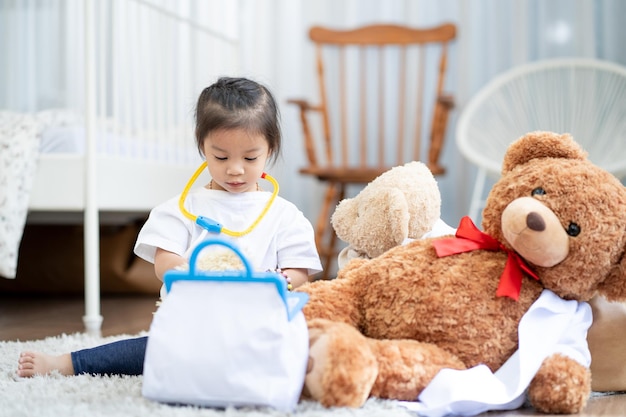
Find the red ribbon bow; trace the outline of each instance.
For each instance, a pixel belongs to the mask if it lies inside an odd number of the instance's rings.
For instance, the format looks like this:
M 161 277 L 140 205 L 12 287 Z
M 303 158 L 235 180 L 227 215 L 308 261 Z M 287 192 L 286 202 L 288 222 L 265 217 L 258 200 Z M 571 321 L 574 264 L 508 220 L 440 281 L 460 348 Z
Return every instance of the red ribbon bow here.
M 501 276 L 496 295 L 499 296 L 507 296 L 517 301 L 521 290 L 522 281 L 524 272 L 536 280 L 540 279 L 517 253 L 507 248 L 497 240 L 479 230 L 467 215 L 461 219 L 455 238 L 445 238 L 432 241 L 437 254 L 440 257 L 481 249 L 495 251 L 501 250 L 507 252 L 508 258 L 503 272 Z

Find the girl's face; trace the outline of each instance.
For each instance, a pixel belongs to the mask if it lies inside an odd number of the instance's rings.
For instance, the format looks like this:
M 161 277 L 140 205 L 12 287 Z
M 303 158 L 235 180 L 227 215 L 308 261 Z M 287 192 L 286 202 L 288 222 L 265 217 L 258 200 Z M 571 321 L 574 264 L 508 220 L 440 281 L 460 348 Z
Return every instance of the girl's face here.
M 231 129 L 212 132 L 206 137 L 203 143 L 203 151 L 206 159 L 209 172 L 213 180 L 213 189 L 220 189 L 230 192 L 237 193 L 257 191 L 257 183 L 265 168 L 266 162 L 270 155 L 267 141 L 264 135 L 256 133 L 251 133 L 243 129 Z

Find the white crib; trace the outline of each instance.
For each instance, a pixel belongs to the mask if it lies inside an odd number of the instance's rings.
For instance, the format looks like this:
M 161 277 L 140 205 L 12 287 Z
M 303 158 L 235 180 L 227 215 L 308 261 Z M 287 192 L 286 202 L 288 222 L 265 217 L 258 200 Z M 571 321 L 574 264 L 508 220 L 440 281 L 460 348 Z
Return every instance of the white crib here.
M 76 81 L 84 84 L 84 108 L 63 109 L 64 124 L 48 124 L 42 134 L 38 162 L 28 202 L 29 221 L 42 221 L 60 214 L 83 216 L 85 240 L 85 313 L 83 320 L 87 332 L 99 334 L 103 318 L 100 311 L 99 252 L 99 225 L 104 217 L 116 217 L 146 213 L 154 206 L 178 194 L 201 160 L 195 145 L 193 120 L 195 102 L 202 89 L 222 75 L 234 75 L 238 70 L 238 43 L 232 27 L 223 27 L 229 22 L 237 24 L 227 0 L 216 1 L 118 0 L 107 1 L 81 0 L 59 3 L 69 22 L 84 26 L 84 39 L 66 45 L 66 53 L 73 53 L 72 49 L 81 46 L 84 54 L 84 63 Z

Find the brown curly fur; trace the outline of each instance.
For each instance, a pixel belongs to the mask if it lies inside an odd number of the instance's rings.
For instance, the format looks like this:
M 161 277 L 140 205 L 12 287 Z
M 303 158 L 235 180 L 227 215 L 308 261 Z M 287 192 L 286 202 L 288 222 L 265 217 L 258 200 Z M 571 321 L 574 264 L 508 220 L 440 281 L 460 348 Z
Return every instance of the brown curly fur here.
M 557 414 L 565 414 L 572 413 L 572 410 L 582 410 L 588 401 L 588 395 L 580 395 L 580 392 L 591 392 L 591 374 L 589 370 L 582 367 L 570 358 L 557 354 L 546 359 L 531 383 L 528 392 L 529 400 L 534 407 L 546 413 Z
M 512 249 L 503 235 L 502 213 L 515 199 L 532 197 L 534 204 L 538 201 L 556 215 L 557 233 L 564 233 L 574 222 L 581 228 L 577 236 L 565 236 L 565 258 L 550 268 L 532 264 L 541 281 L 524 279 L 519 300 L 496 296 L 496 289 L 507 258 L 506 253 L 481 250 L 440 258 L 435 254 L 431 238 L 396 247 L 369 261 L 351 261 L 335 280 L 312 282 L 301 287 L 311 298 L 303 311 L 316 335 L 312 343 L 312 371 L 304 387 L 326 406 L 341 405 L 360 407 L 368 396 L 413 400 L 439 370 L 446 367 L 460 369 L 484 363 L 495 372 L 518 347 L 517 329 L 519 320 L 546 287 L 565 298 L 586 301 L 598 291 L 611 299 L 626 299 L 625 257 L 626 237 L 626 191 L 619 181 L 585 159 L 585 153 L 569 136 L 543 132 L 532 132 L 511 145 L 505 158 L 503 174 L 490 193 L 483 215 L 483 230 Z M 583 408 L 590 393 L 589 370 L 582 365 L 562 356 L 553 356 L 546 359 L 531 385 L 529 397 L 536 409 L 543 412 L 577 413 Z M 546 194 L 532 193 L 540 186 Z

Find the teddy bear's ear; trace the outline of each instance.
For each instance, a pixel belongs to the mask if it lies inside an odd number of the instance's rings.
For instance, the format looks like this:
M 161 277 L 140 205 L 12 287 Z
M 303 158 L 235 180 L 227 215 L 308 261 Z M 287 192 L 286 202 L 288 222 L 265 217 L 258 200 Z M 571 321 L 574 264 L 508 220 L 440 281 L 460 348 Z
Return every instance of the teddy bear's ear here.
M 518 139 L 509 146 L 503 160 L 502 169 L 502 175 L 508 172 L 516 166 L 524 164 L 532 159 L 543 158 L 560 158 L 585 160 L 588 154 L 573 139 L 569 134 L 557 134 L 552 132 L 540 131 L 536 131 L 527 134 Z
M 598 287 L 598 291 L 610 301 L 626 301 L 626 253 L 622 251 L 622 256 L 618 264 L 615 265 L 607 277 Z

